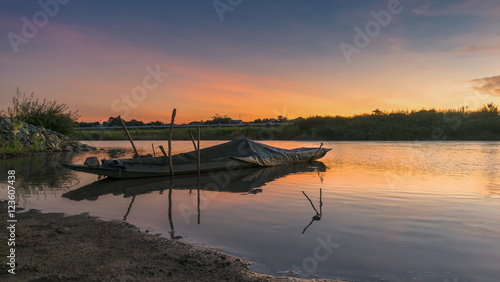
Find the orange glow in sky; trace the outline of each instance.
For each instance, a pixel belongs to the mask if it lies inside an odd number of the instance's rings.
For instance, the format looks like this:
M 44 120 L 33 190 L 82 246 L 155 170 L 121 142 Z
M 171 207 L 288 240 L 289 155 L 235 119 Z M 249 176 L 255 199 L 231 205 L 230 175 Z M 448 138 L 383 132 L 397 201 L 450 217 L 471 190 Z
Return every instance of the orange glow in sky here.
M 355 5 L 351 3 L 319 3 L 304 4 L 270 0 L 265 8 L 250 2 L 240 6 L 221 21 L 211 5 L 173 2 L 157 3 L 131 3 L 118 9 L 111 3 L 94 2 L 92 12 L 81 3 L 68 3 L 28 40 L 15 46 L 8 38 L 0 46 L 0 103 L 4 111 L 8 107 L 17 87 L 28 94 L 35 91 L 35 97 L 67 104 L 71 110 L 79 110 L 80 121 L 105 121 L 111 116 L 121 115 L 126 119 L 149 121 L 169 119 L 173 108 L 177 108 L 179 123 L 211 118 L 215 113 L 246 121 L 281 115 L 291 119 L 316 115 L 348 115 L 368 113 L 375 109 L 386 110 L 433 108 L 446 109 L 467 106 L 474 110 L 489 102 L 500 104 L 499 52 L 500 40 L 496 34 L 499 27 L 495 11 L 500 11 L 498 1 L 483 1 L 477 6 L 471 1 L 421 1 L 402 4 L 402 11 L 391 16 L 391 21 L 348 61 L 339 47 L 341 43 L 356 44 L 356 26 L 362 29 L 373 19 L 370 11 L 379 11 L 387 6 L 385 1 L 367 1 Z M 23 36 L 23 17 L 29 18 L 41 8 L 36 4 L 13 2 L 0 13 L 2 33 Z

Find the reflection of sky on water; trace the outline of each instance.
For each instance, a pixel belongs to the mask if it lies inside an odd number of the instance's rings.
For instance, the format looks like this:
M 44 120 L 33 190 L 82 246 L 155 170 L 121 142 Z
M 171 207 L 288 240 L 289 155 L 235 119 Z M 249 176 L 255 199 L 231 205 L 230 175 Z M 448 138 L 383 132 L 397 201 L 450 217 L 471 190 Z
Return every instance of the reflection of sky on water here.
M 321 160 L 326 166 L 326 172 L 308 166 L 297 169 L 272 168 L 247 172 L 231 180 L 223 193 L 202 188 L 198 195 L 196 179 L 176 179 L 171 197 L 172 208 L 171 213 L 175 234 L 190 242 L 211 245 L 262 264 L 272 273 L 291 270 L 304 270 L 321 241 L 329 240 L 336 246 L 324 261 L 318 261 L 314 274 L 325 277 L 367 281 L 381 278 L 391 281 L 452 281 L 457 276 L 461 282 L 470 279 L 477 281 L 495 281 L 500 267 L 500 249 L 492 247 L 500 245 L 499 202 L 499 142 L 327 142 L 325 147 L 334 149 Z M 21 205 L 46 211 L 55 211 L 76 214 L 84 212 L 107 219 L 125 220 L 142 228 L 168 236 L 171 229 L 169 218 L 169 179 L 141 180 L 115 182 L 97 181 L 97 176 L 63 170 L 59 176 L 50 164 L 68 160 L 68 157 L 4 160 L 0 162 L 2 172 L 12 167 L 16 168 L 22 198 Z M 124 156 L 132 156 L 128 142 L 119 141 L 91 144 L 104 149 L 90 154 L 72 155 L 71 162 L 81 164 L 88 155 L 110 158 L 107 152 L 115 145 L 125 149 Z M 60 196 L 65 193 L 78 190 L 87 185 L 99 193 L 76 201 Z M 302 191 L 306 193 L 318 209 L 320 187 L 322 191 L 322 217 L 302 232 L 315 213 Z M 287 148 L 317 146 L 319 142 L 270 141 L 266 144 Z M 193 147 L 190 141 L 174 142 L 174 151 L 188 151 Z M 151 141 L 136 142 L 142 153 L 151 153 Z M 65 179 L 77 179 L 71 188 L 62 187 L 61 182 L 67 183 Z M 202 141 L 202 146 L 215 145 L 218 141 Z M 209 175 L 201 182 L 202 186 L 211 181 Z M 198 205 L 201 217 L 198 225 Z M 154 141 L 156 147 L 164 142 Z

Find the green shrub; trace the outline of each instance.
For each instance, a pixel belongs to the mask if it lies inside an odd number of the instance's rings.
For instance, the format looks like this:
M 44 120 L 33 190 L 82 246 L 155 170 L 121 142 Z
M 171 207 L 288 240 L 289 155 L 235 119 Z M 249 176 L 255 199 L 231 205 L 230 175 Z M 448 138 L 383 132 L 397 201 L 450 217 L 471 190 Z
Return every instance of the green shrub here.
M 42 102 L 34 98 L 34 94 L 27 96 L 25 93 L 21 94 L 18 87 L 16 94 L 13 98 L 13 106 L 8 108 L 7 112 L 10 117 L 16 117 L 17 119 L 33 125 L 40 126 L 59 132 L 63 134 L 68 134 L 72 132 L 74 127 L 74 121 L 78 120 L 79 115 L 76 113 L 79 111 L 73 112 L 69 111 L 67 104 L 59 104 L 55 101 L 47 101 L 45 98 Z
M 13 127 L 12 134 L 8 136 L 5 140 L 1 140 L 2 142 L 1 141 L 0 153 L 17 154 L 25 151 L 25 149 L 19 137 L 22 129 L 22 123 L 18 121 L 13 124 Z M 2 139 L 4 138 L 3 136 Z

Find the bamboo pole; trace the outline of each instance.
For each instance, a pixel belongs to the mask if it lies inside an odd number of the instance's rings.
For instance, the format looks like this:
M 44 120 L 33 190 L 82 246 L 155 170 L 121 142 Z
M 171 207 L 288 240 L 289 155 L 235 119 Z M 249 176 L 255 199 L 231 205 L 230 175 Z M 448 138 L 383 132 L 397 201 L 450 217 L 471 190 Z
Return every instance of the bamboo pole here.
M 200 131 L 201 131 L 199 126 L 197 129 L 197 147 L 197 165 L 198 175 L 202 174 L 201 173 L 201 162 L 200 145 L 200 138 L 201 134 Z
M 304 191 L 301 192 L 306 196 L 306 197 L 309 201 L 311 205 L 318 215 L 319 213 L 310 199 Z
M 154 144 L 152 143 L 153 157 L 156 157 L 155 149 L 154 148 Z
M 131 143 L 135 153 L 138 158 L 140 158 L 140 156 L 134 144 L 131 136 L 122 118 L 120 117 L 122 116 L 118 116 L 118 118 L 119 118 L 124 129 L 127 135 L 129 140 Z
M 320 216 L 322 216 L 322 204 L 323 206 L 322 199 L 322 188 L 320 188 L 320 205 L 319 203 L 320 209 Z
M 124 216 L 123 220 L 124 222 L 127 218 L 130 212 L 132 206 L 135 200 L 135 195 L 134 195 L 130 203 L 126 213 Z
M 168 143 L 168 151 L 169 161 L 170 171 L 172 178 L 174 175 L 173 165 L 172 158 L 172 147 L 171 143 L 173 136 L 174 122 L 176 114 L 176 110 L 174 107 L 172 114 L 171 122 L 170 127 L 170 133 Z
M 174 229 L 172 217 L 172 194 L 174 178 L 174 174 L 172 158 L 172 147 L 171 143 L 173 136 L 174 121 L 176 113 L 176 109 L 174 107 L 172 114 L 171 122 L 170 127 L 170 133 L 168 143 L 168 150 L 169 164 L 171 176 L 171 181 L 169 189 L 169 211 L 168 213 L 170 226 L 171 230 L 170 234 L 172 239 L 174 238 Z
M 320 146 L 313 156 L 310 160 L 310 162 L 312 162 L 319 151 L 323 145 L 323 143 L 321 143 Z
M 172 193 L 174 180 L 173 177 L 169 180 L 171 180 L 169 187 L 168 202 L 169 200 L 168 207 L 168 216 L 170 227 L 170 235 L 171 239 L 174 239 L 175 235 L 175 233 L 172 215 Z
M 198 175 L 197 180 L 197 212 L 197 223 L 200 224 L 201 220 L 200 200 L 200 190 L 201 182 L 200 175 Z
M 196 145 L 197 151 L 197 160 L 198 180 L 198 188 L 197 198 L 198 218 L 198 224 L 200 224 L 200 218 L 201 214 L 200 209 L 200 196 L 201 176 L 201 163 L 200 144 L 200 138 L 201 134 L 200 131 L 200 127 L 198 127 L 197 130 L 197 147 Z
M 159 147 L 162 152 L 164 155 L 165 156 L 167 156 L 167 153 L 166 153 L 164 148 L 161 144 Z
M 190 136 L 194 147 L 194 150 L 197 150 L 197 148 L 194 137 L 191 131 L 189 131 Z

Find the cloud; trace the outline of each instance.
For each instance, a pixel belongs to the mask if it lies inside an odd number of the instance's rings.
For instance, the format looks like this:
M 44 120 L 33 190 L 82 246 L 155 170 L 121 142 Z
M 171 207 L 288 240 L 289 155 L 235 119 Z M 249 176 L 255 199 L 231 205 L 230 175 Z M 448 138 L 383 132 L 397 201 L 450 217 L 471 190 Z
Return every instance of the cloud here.
M 412 10 L 412 13 L 416 15 L 427 16 L 435 16 L 458 15 L 475 15 L 484 18 L 492 20 L 496 20 L 500 11 L 500 6 L 497 0 L 466 0 L 462 1 L 450 1 L 449 3 L 445 2 L 440 3 L 436 2 L 428 2 Z
M 497 76 L 480 78 L 468 81 L 476 84 L 473 88 L 483 94 L 495 96 L 500 96 L 500 75 Z
M 500 50 L 500 44 L 496 46 L 486 46 L 470 45 L 463 49 L 457 51 L 457 53 L 476 53 L 480 52 L 491 51 Z
M 412 10 L 412 13 L 418 15 L 427 15 L 425 16 L 433 15 L 433 13 L 432 13 L 429 5 L 425 5 L 419 8 L 416 8 Z

